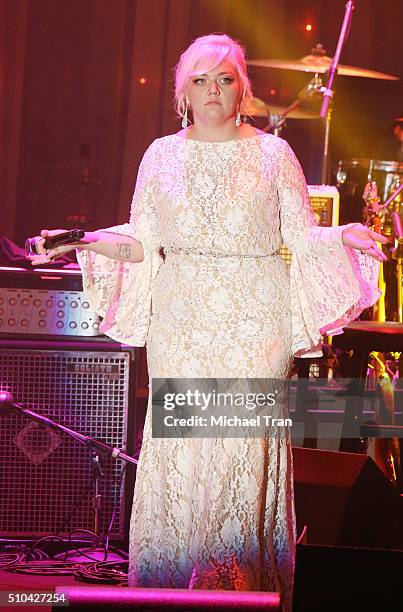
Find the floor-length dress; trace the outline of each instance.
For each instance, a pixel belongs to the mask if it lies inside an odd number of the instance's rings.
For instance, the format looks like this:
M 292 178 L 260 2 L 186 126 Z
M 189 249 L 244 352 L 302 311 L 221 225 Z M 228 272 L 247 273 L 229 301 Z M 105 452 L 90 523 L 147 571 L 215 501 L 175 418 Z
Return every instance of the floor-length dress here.
M 130 223 L 108 230 L 133 236 L 143 243 L 145 260 L 137 264 L 117 262 L 85 251 L 79 254 L 85 289 L 93 307 L 104 317 L 103 331 L 119 341 L 142 346 L 146 340 L 150 377 L 257 377 L 286 378 L 293 355 L 317 353 L 322 333 L 339 333 L 342 327 L 378 299 L 376 262 L 341 244 L 341 228 L 318 228 L 309 203 L 305 180 L 296 157 L 284 139 L 262 134 L 239 140 L 212 143 L 189 140 L 180 133 L 155 140 L 145 154 L 139 170 Z M 139 586 L 281 591 L 284 609 L 290 609 L 294 566 L 295 530 L 290 439 L 286 436 L 266 439 L 153 439 L 151 435 L 151 410 L 147 413 L 142 449 L 137 473 L 130 536 L 129 584 Z M 278 253 L 282 241 L 294 252 L 290 270 Z

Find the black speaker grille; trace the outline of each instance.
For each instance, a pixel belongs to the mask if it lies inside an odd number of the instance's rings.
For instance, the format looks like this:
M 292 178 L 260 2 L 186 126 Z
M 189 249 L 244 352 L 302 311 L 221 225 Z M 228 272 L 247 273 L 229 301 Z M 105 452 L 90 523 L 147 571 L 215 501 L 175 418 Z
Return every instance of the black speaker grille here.
M 43 426 L 23 416 L 14 413 L 1 416 L 0 424 L 0 532 L 4 535 L 43 535 L 55 533 L 65 534 L 74 529 L 94 529 L 91 451 L 68 435 Z M 127 436 L 128 398 L 130 352 L 106 352 L 31 350 L 4 350 L 0 351 L 0 388 L 11 392 L 15 400 L 65 426 L 125 451 Z M 124 492 L 123 461 L 101 457 L 104 476 L 101 481 L 100 530 L 105 534 L 114 511 L 116 516 L 110 536 L 119 539 L 124 537 Z

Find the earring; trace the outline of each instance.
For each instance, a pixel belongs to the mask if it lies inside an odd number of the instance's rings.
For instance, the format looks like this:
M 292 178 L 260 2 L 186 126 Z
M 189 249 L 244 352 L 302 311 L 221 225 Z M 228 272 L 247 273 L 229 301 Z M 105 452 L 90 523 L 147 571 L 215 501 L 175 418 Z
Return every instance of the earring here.
M 181 121 L 182 128 L 186 128 L 188 124 L 188 118 L 187 114 L 188 110 L 186 105 L 184 116 L 183 114 L 182 119 L 182 123 Z
M 241 121 L 241 115 L 240 111 L 241 105 L 244 99 L 245 95 L 245 90 L 243 90 L 241 101 L 240 105 L 239 106 L 238 111 L 235 122 L 236 127 L 240 127 L 242 122 Z
M 182 118 L 182 123 L 181 121 L 182 128 L 186 128 L 188 125 L 188 108 L 190 108 L 190 104 L 191 103 L 187 102 L 185 104 L 185 110 L 184 114 Z

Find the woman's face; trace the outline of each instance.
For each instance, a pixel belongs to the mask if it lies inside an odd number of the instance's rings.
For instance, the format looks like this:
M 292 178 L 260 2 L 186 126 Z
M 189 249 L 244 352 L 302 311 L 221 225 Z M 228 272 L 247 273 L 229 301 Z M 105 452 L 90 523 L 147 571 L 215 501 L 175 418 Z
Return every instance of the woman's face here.
M 241 88 L 239 78 L 236 70 L 230 61 L 226 60 L 215 69 L 204 74 L 192 77 L 189 82 L 187 87 L 186 94 L 187 99 L 190 103 L 194 119 L 203 123 L 222 123 L 236 115 L 241 97 Z

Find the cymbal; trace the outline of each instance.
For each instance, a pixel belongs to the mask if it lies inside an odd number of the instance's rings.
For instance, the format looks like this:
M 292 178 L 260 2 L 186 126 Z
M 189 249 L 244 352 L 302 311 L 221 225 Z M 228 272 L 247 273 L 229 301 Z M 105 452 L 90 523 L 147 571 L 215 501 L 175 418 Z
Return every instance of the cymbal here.
M 250 101 L 249 103 L 242 105 L 241 114 L 259 117 L 268 117 L 269 114 L 276 115 L 281 115 L 286 109 L 286 107 L 272 104 L 268 105 L 261 99 L 254 97 Z M 310 112 L 299 108 L 296 108 L 287 115 L 287 118 L 294 119 L 315 119 L 319 117 L 319 113 Z
M 329 69 L 332 59 L 327 56 L 308 55 L 298 59 L 263 59 L 249 60 L 248 65 L 291 70 L 315 73 L 324 73 Z M 361 77 L 386 80 L 399 80 L 399 77 L 364 68 L 338 64 L 338 75 Z

